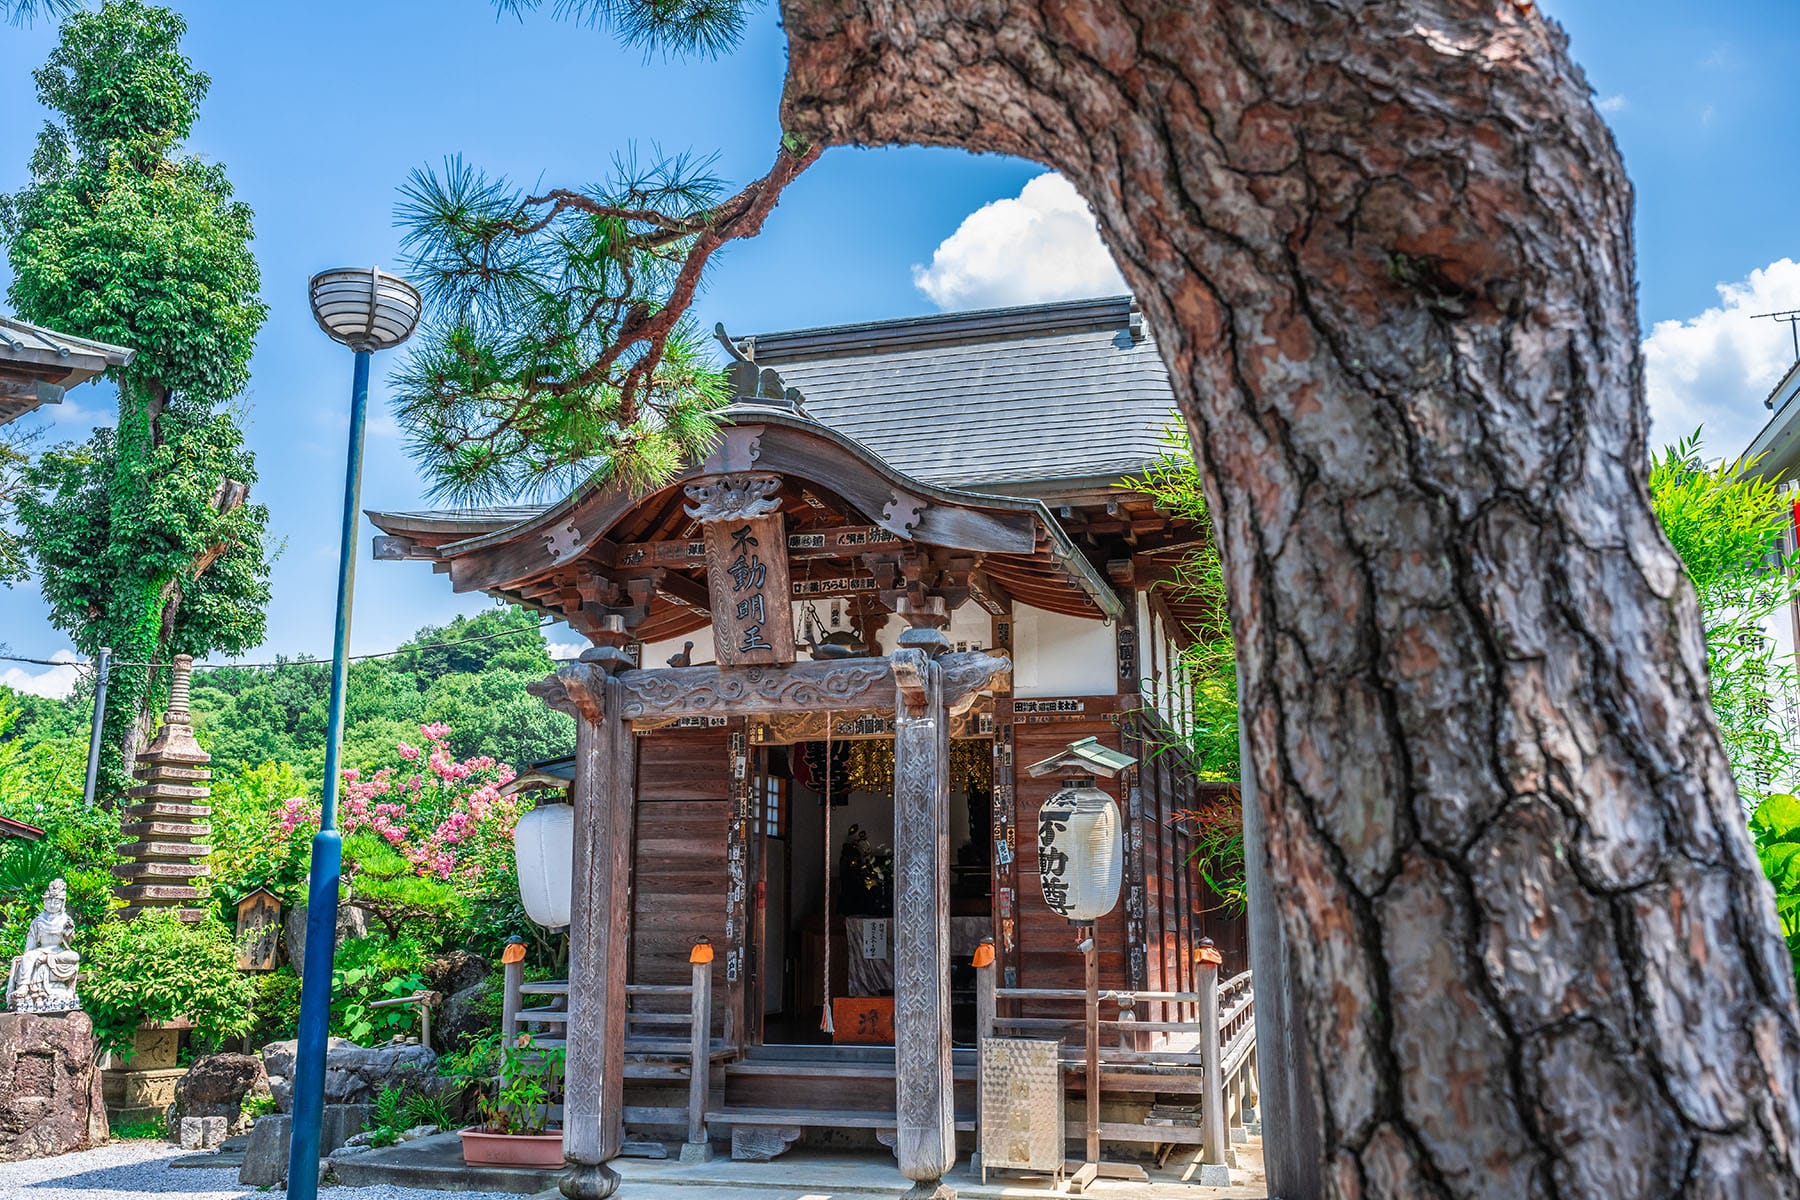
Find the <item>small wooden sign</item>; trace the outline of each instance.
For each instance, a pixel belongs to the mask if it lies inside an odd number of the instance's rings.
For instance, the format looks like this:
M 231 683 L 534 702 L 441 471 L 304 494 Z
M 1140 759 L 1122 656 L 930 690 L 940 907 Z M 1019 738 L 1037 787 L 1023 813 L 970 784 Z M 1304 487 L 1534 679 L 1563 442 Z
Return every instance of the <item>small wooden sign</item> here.
M 894 997 L 881 997 L 832 997 L 832 1014 L 834 1030 L 832 1037 L 834 1044 L 894 1044 L 893 1020 L 894 1010 Z
M 717 663 L 724 666 L 789 664 L 796 661 L 783 514 L 776 512 L 767 515 L 706 522 L 704 530 Z
M 259 887 L 237 903 L 236 910 L 236 924 L 239 968 L 248 971 L 266 971 L 275 969 L 280 929 L 281 905 L 279 899 L 265 889 Z

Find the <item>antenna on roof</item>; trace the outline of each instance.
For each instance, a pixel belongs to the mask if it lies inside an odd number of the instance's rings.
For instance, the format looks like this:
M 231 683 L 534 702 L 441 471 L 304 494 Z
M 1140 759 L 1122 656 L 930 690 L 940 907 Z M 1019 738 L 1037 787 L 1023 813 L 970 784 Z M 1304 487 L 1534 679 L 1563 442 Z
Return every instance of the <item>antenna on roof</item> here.
M 1800 309 L 1754 314 L 1752 319 L 1759 319 L 1765 317 L 1789 324 L 1793 340 L 1795 361 L 1800 363 Z

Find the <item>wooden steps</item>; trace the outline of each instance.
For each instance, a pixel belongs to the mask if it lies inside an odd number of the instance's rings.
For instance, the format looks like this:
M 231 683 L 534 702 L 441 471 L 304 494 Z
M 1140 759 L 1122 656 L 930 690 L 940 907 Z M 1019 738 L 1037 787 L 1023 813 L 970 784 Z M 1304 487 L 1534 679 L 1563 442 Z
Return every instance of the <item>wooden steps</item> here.
M 834 1109 L 796 1109 L 725 1107 L 706 1111 L 705 1118 L 709 1124 L 766 1126 L 792 1128 L 834 1128 L 893 1129 L 897 1127 L 897 1113 L 881 1111 L 849 1111 Z M 972 1131 L 977 1127 L 973 1115 L 957 1114 L 954 1127 L 959 1131 Z

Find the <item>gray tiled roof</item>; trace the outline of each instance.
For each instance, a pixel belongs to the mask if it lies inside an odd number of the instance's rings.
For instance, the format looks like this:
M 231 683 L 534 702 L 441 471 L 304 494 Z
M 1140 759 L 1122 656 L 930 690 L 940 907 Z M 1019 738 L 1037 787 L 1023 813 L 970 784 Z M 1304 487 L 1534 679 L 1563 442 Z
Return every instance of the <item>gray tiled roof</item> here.
M 85 382 L 112 366 L 128 365 L 135 352 L 128 349 L 47 329 L 8 316 L 0 316 L 0 426 L 46 403 L 59 403 L 62 390 Z
M 908 475 L 942 486 L 1005 492 L 1014 484 L 1035 492 L 1055 483 L 1116 478 L 1139 470 L 1161 455 L 1161 434 L 1173 418 L 1175 404 L 1165 366 L 1133 313 L 1129 296 L 758 335 L 753 340 L 756 363 L 776 368 L 787 384 L 800 389 L 809 415 L 861 442 Z

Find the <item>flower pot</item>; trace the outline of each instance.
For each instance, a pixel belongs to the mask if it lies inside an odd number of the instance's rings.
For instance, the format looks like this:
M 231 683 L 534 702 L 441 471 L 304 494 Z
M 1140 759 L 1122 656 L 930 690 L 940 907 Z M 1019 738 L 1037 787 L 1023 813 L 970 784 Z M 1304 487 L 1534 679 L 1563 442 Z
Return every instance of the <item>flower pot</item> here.
M 554 1169 L 564 1166 L 563 1139 L 561 1131 L 537 1135 L 497 1134 L 471 1127 L 459 1131 L 464 1162 L 468 1165 L 532 1167 Z

